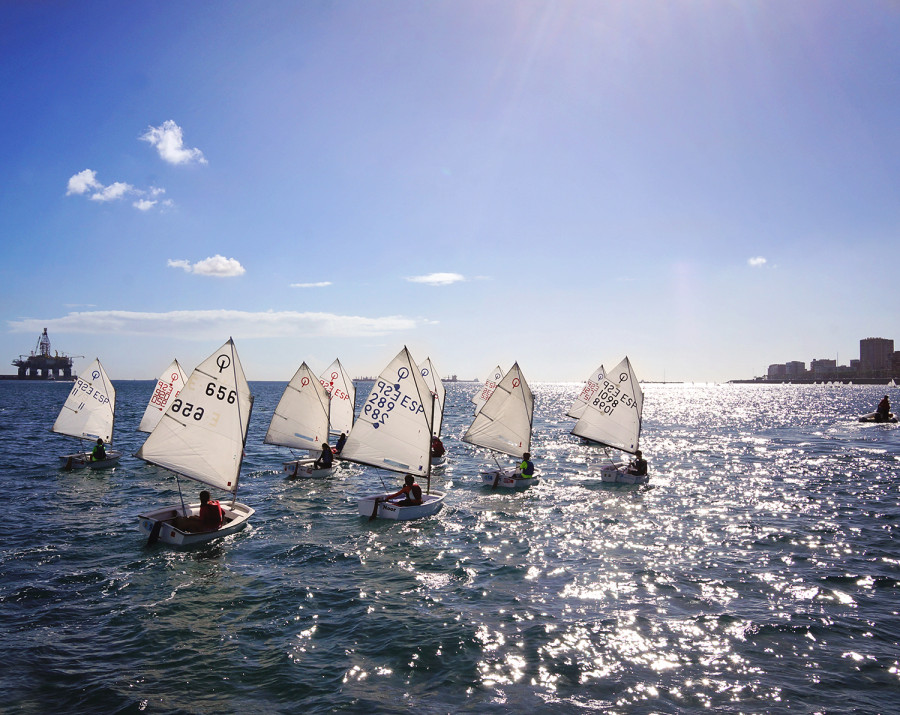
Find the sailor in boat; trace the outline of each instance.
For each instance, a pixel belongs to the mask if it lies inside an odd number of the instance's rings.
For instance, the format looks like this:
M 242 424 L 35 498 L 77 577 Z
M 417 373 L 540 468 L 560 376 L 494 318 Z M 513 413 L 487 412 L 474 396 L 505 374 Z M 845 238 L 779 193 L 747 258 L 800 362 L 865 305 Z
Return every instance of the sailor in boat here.
M 90 461 L 97 462 L 106 460 L 107 458 L 106 450 L 105 449 L 102 438 L 98 438 L 97 442 L 92 451 L 90 457 Z
M 627 473 L 637 476 L 646 476 L 648 468 L 647 461 L 643 458 L 641 450 L 636 450 L 635 455 L 635 459 L 632 460 L 627 468 Z
M 178 517 L 173 525 L 183 531 L 192 532 L 209 532 L 218 530 L 224 522 L 224 513 L 218 500 L 211 500 L 209 491 L 203 489 L 200 493 L 200 506 L 198 515 L 186 517 Z
M 890 418 L 890 404 L 888 396 L 886 394 L 879 403 L 876 410 L 876 421 L 888 421 Z
M 422 490 L 420 486 L 415 482 L 415 477 L 411 474 L 407 474 L 404 479 L 404 487 L 395 493 L 384 497 L 384 501 L 389 501 L 405 494 L 405 499 L 398 502 L 393 502 L 398 506 L 418 506 L 423 503 Z
M 342 432 L 338 439 L 334 450 L 335 454 L 340 455 L 341 452 L 347 439 L 346 433 Z
M 313 468 L 315 470 L 319 470 L 330 469 L 333 464 L 333 454 L 331 449 L 327 442 L 321 445 L 322 452 L 319 457 L 314 461 Z
M 224 523 L 224 513 L 218 500 L 211 500 L 209 491 L 203 489 L 200 493 L 200 506 L 198 516 L 178 517 L 172 525 L 184 532 L 210 532 L 217 531 Z
M 437 459 L 441 457 L 445 454 L 445 448 L 441 440 L 437 436 L 433 436 L 431 443 L 431 459 Z
M 525 452 L 523 455 L 523 460 L 519 466 L 518 469 L 519 474 L 517 476 L 524 479 L 531 478 L 534 476 L 534 465 L 531 460 L 531 456 L 529 452 Z

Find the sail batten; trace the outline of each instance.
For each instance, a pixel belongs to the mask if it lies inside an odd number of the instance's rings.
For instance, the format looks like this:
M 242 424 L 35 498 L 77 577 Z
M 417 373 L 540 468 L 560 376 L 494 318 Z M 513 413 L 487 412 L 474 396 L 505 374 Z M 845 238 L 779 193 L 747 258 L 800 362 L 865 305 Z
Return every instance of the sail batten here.
M 52 432 L 82 439 L 94 439 L 101 438 L 107 444 L 111 442 L 113 434 L 116 392 L 99 359 L 95 359 L 88 368 L 84 376 L 78 376 L 52 428 Z
M 495 387 L 476 415 L 471 425 L 462 438 L 466 442 L 515 457 L 521 457 L 523 453 L 530 451 L 534 404 L 534 397 L 517 363 L 516 362 Z
M 213 353 L 194 370 L 181 392 L 170 404 L 165 413 L 136 454 L 141 459 L 212 487 L 236 494 L 253 399 L 233 342 L 230 338 L 221 348 Z
M 375 380 L 372 388 L 348 437 L 341 454 L 342 459 L 387 470 L 426 476 L 430 473 L 430 446 L 432 433 L 433 395 L 405 346 Z
M 616 367 L 607 372 L 592 400 L 588 402 L 571 433 L 609 447 L 633 454 L 639 447 L 643 401 L 643 394 L 627 355 Z

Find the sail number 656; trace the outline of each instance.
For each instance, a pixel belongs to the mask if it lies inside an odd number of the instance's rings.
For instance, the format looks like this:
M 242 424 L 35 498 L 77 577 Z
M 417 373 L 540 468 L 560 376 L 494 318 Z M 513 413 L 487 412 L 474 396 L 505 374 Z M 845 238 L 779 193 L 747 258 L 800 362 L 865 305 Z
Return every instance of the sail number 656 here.
M 220 400 L 226 400 L 229 404 L 233 404 L 236 399 L 236 394 L 235 390 L 227 391 L 225 386 L 220 385 L 216 391 L 216 385 L 212 382 L 207 384 L 206 389 L 206 394 L 209 396 L 214 396 Z

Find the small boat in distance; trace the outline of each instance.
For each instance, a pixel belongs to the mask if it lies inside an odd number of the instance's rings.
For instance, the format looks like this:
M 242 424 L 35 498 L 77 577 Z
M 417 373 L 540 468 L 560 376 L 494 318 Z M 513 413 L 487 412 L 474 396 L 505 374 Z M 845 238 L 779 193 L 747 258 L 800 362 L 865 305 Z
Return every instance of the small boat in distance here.
M 236 501 L 240 473 L 253 399 L 233 341 L 229 340 L 195 368 L 179 396 L 174 400 L 135 456 L 173 473 L 181 496 L 179 475 L 231 494 L 231 502 L 220 504 L 224 517 L 223 525 L 216 531 L 192 531 L 183 526 L 185 520 L 200 515 L 200 503 L 185 504 L 182 495 L 180 505 L 168 506 L 145 512 L 137 517 L 139 529 L 148 539 L 148 545 L 158 540 L 176 546 L 187 546 L 206 542 L 232 534 L 244 528 L 255 510 Z
M 162 373 L 158 379 L 157 384 L 146 408 L 138 429 L 142 432 L 151 432 L 161 419 L 169 405 L 179 394 L 186 381 L 186 375 L 176 358 Z
M 435 405 L 434 397 L 408 350 L 405 346 L 377 377 L 340 455 L 341 459 L 385 470 L 427 479 L 427 485 L 422 495 L 422 505 L 402 505 L 386 499 L 393 493 L 388 491 L 359 498 L 357 504 L 360 516 L 398 520 L 410 520 L 433 515 L 441 509 L 445 494 L 430 490 L 430 454 Z
M 633 454 L 639 451 L 639 441 L 642 423 L 643 394 L 627 355 L 616 367 L 606 373 L 593 397 L 587 404 L 571 433 L 602 446 Z M 631 474 L 622 462 L 614 462 L 607 452 L 608 464 L 601 466 L 601 479 L 608 483 L 641 484 L 648 481 L 648 476 Z
M 115 413 L 116 391 L 99 360 L 95 358 L 84 375 L 77 378 L 52 428 L 54 433 L 75 437 L 81 440 L 88 440 L 92 443 L 88 451 L 80 451 L 60 456 L 60 466 L 66 470 L 90 468 L 101 469 L 117 466 L 122 453 L 116 450 L 105 448 L 112 444 Z M 105 458 L 98 460 L 92 459 L 92 450 L 97 440 L 102 440 L 105 450 Z
M 271 419 L 264 443 L 292 448 L 309 450 L 310 456 L 303 459 L 295 459 L 284 463 L 283 470 L 292 477 L 324 477 L 333 474 L 333 468 L 315 469 L 314 462 L 322 453 L 322 445 L 328 442 L 330 397 L 321 381 L 313 373 L 304 361 L 285 389 Z
M 461 439 L 465 442 L 517 458 L 521 462 L 524 454 L 530 452 L 534 407 L 534 397 L 517 363 L 503 376 L 474 418 L 472 423 Z M 483 484 L 493 488 L 500 487 L 516 489 L 529 487 L 539 482 L 539 476 L 524 477 L 516 468 L 501 468 L 498 462 L 497 469 L 481 473 Z

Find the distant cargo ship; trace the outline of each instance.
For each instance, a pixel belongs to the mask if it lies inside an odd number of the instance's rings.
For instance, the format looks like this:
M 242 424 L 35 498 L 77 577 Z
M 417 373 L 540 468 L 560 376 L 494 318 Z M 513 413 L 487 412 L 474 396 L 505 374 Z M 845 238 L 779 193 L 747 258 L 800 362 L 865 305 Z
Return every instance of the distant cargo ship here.
M 34 380 L 55 380 L 70 381 L 74 379 L 72 368 L 73 364 L 73 357 L 55 352 L 51 354 L 51 345 L 47 330 L 45 327 L 35 349 L 28 356 L 20 355 L 18 359 L 13 360 L 12 364 L 18 369 L 17 376 L 1 376 L 5 379 Z

